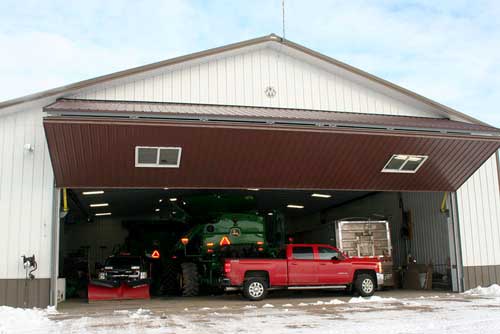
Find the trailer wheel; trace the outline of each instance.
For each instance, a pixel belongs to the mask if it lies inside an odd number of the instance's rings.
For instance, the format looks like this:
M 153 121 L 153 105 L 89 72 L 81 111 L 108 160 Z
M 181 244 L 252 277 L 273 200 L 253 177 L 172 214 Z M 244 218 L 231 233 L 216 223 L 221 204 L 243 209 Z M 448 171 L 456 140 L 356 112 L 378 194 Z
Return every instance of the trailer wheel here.
M 266 297 L 267 293 L 267 282 L 265 278 L 259 277 L 254 278 L 250 278 L 245 281 L 243 288 L 243 293 L 246 298 L 253 301 L 257 301 L 262 300 Z
M 181 265 L 182 273 L 181 278 L 181 282 L 180 286 L 181 286 L 182 295 L 187 297 L 196 296 L 199 294 L 199 280 L 198 269 L 195 263 L 182 263 Z
M 181 275 L 179 265 L 173 262 L 168 262 L 164 264 L 163 273 L 160 284 L 160 293 L 163 295 L 167 295 L 174 296 L 179 294 L 180 292 L 179 279 Z
M 376 284 L 374 279 L 372 275 L 366 274 L 359 274 L 356 278 L 354 285 L 355 289 L 355 290 L 360 296 L 364 297 L 368 297 L 373 295 L 375 291 L 376 287 Z

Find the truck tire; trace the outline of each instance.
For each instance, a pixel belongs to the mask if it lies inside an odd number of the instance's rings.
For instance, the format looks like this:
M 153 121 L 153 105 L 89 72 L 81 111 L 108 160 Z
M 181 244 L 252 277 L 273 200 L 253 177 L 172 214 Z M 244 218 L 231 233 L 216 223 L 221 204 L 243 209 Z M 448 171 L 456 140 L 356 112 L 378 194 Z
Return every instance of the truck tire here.
M 243 288 L 243 295 L 248 299 L 252 301 L 256 301 L 263 300 L 267 296 L 267 292 L 268 284 L 266 279 L 262 277 L 257 277 L 253 278 L 250 278 L 245 281 Z
M 367 297 L 372 296 L 375 292 L 376 288 L 376 284 L 374 279 L 372 275 L 368 274 L 359 274 L 356 278 L 354 285 L 355 290 L 359 295 L 363 297 Z
M 198 269 L 195 263 L 182 263 L 181 266 L 182 273 L 181 280 L 181 287 L 182 295 L 187 297 L 196 296 L 199 294 L 199 280 Z
M 167 295 L 172 296 L 179 295 L 181 289 L 180 284 L 180 269 L 177 263 L 172 262 L 168 261 L 170 262 L 165 263 L 160 284 L 160 295 Z

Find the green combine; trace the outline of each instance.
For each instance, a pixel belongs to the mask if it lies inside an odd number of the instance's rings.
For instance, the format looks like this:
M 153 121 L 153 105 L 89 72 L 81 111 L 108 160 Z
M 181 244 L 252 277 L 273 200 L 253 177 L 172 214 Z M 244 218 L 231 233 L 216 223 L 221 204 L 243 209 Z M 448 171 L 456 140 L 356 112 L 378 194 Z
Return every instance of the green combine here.
M 176 212 L 180 210 L 189 211 L 190 220 L 194 222 L 192 228 L 182 236 L 174 248 L 171 257 L 164 262 L 163 275 L 161 282 L 161 290 L 163 294 L 176 294 L 180 293 L 184 296 L 197 296 L 201 291 L 214 292 L 219 289 L 219 281 L 223 268 L 223 259 L 229 257 L 247 258 L 275 256 L 284 243 L 284 218 L 279 212 L 272 212 L 262 216 L 255 212 L 256 205 L 253 196 L 246 196 L 242 198 L 214 195 L 186 199 L 180 203 L 185 203 L 181 209 L 179 205 L 170 205 L 169 210 Z

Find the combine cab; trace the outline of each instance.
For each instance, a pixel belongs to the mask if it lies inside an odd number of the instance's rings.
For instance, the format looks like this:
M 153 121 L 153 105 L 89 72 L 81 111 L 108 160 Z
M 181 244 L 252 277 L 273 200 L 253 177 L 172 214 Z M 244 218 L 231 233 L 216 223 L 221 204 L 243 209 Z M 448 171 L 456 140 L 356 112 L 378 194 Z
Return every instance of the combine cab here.
M 89 302 L 95 301 L 110 300 L 143 299 L 149 299 L 150 295 L 149 291 L 150 281 L 142 259 L 138 256 L 133 256 L 126 254 L 111 256 L 107 259 L 104 266 L 98 274 L 98 278 L 90 281 L 88 285 L 88 298 Z

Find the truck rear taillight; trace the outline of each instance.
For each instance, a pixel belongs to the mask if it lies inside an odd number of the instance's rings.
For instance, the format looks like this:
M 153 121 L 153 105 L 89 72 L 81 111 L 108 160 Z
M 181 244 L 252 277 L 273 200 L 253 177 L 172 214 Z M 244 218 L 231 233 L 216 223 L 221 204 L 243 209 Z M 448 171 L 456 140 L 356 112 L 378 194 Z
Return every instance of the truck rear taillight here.
M 229 274 L 231 271 L 231 264 L 230 262 L 226 262 L 224 265 L 224 272 L 225 274 Z
M 378 273 L 382 273 L 383 271 L 382 264 L 381 262 L 377 262 L 377 271 Z

